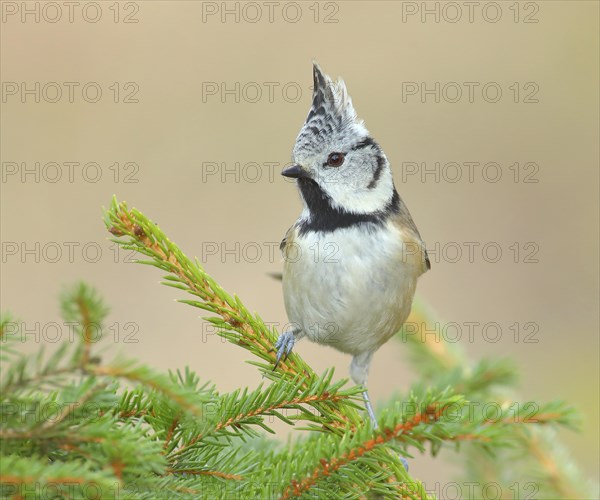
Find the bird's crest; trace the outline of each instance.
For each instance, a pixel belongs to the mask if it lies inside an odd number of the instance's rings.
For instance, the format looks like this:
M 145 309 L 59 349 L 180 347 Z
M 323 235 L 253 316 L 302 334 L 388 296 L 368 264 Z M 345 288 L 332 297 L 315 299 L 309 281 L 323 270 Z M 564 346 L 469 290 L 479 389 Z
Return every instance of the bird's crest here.
M 313 80 L 314 84 L 312 104 L 304 125 L 297 139 L 297 148 L 303 148 L 310 147 L 310 145 L 323 143 L 340 136 L 350 137 L 355 136 L 365 136 L 367 132 L 362 121 L 358 119 L 350 97 L 342 78 L 335 82 L 323 72 L 317 63 L 313 61 Z
M 335 82 L 327 75 L 323 73 L 317 62 L 313 62 L 313 102 L 307 119 L 307 123 L 317 116 L 324 115 L 340 124 L 353 122 L 357 119 L 355 111 L 343 80 L 339 79 Z

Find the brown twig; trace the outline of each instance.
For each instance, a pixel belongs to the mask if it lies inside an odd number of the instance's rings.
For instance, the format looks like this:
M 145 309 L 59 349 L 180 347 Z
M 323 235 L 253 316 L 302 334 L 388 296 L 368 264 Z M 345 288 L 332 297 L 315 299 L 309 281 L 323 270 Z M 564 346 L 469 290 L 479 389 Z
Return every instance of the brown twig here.
M 414 427 L 423 423 L 428 424 L 437 421 L 443 413 L 444 408 L 439 408 L 429 407 L 423 412 L 416 415 L 406 422 L 400 423 L 392 429 L 382 429 L 375 438 L 369 440 L 357 447 L 339 457 L 328 460 L 324 458 L 320 460 L 320 467 L 317 467 L 311 475 L 301 481 L 292 480 L 291 485 L 286 488 L 280 498 L 282 500 L 299 496 L 316 484 L 318 480 L 331 474 L 343 466 L 363 456 L 367 453 L 371 451 L 377 446 L 398 438 L 404 433 L 410 432 Z

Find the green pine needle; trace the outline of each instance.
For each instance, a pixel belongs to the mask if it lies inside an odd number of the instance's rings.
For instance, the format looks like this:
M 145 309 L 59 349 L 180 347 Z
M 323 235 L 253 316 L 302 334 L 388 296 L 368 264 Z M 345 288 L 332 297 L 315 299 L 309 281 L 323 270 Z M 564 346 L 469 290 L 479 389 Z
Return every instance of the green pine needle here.
M 418 326 L 434 323 L 434 316 L 417 303 L 412 322 L 397 335 L 407 346 L 419 383 L 379 408 L 378 429 L 373 428 L 362 410 L 361 387 L 348 386 L 346 380 L 337 380 L 332 369 L 319 375 L 295 352 L 274 371 L 276 331 L 246 309 L 241 299 L 224 291 L 196 259 L 189 259 L 151 220 L 115 198 L 105 213 L 105 223 L 116 243 L 143 256 L 138 262 L 161 269 L 164 284 L 188 295 L 179 302 L 208 312 L 207 318 L 225 340 L 247 351 L 249 363 L 257 367 L 266 380 L 256 388 L 243 387 L 223 394 L 188 369 L 163 375 L 138 361 L 119 358 L 106 362 L 96 354 L 98 334 L 102 339 L 108 308 L 95 289 L 81 282 L 66 290 L 61 297 L 62 318 L 73 326 L 77 342 L 62 344 L 48 357 L 40 347 L 35 355 L 22 353 L 18 322 L 7 314 L 0 319 L 0 489 L 2 497 L 33 498 L 48 496 L 55 498 L 389 498 L 426 499 L 434 497 L 405 469 L 400 459 L 424 453 L 449 455 L 463 462 L 463 483 L 474 499 L 483 497 L 485 484 L 493 481 L 509 493 L 516 483 L 530 489 L 513 493 L 525 496 L 534 491 L 552 498 L 591 498 L 593 493 L 555 437 L 555 427 L 578 428 L 578 414 L 563 402 L 519 402 L 514 395 L 516 368 L 507 360 L 470 361 L 458 346 L 432 341 Z M 286 443 L 273 438 L 282 426 L 296 429 Z

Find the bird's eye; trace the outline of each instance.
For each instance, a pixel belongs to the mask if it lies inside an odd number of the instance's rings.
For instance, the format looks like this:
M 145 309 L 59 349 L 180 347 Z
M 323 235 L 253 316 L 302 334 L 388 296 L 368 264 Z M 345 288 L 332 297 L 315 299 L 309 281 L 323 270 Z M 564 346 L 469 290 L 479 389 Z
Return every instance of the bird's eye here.
M 328 157 L 327 162 L 327 166 L 334 167 L 339 167 L 343 164 L 345 157 L 346 156 L 342 153 L 331 153 Z

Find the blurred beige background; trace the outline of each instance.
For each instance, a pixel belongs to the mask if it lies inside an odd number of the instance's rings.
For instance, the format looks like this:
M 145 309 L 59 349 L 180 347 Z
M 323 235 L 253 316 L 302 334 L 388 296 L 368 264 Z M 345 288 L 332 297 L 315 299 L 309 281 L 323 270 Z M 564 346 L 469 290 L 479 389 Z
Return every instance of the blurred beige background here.
M 57 298 L 63 286 L 81 278 L 98 287 L 112 308 L 110 347 L 165 370 L 190 366 L 225 391 L 260 381 L 245 352 L 220 341 L 198 317 L 199 311 L 173 301 L 183 294 L 159 285 L 159 271 L 127 262 L 128 255 L 107 241 L 100 211 L 115 194 L 155 220 L 188 255 L 198 255 L 214 278 L 269 322 L 286 323 L 280 285 L 266 274 L 281 269 L 276 245 L 301 211 L 296 187 L 279 175 L 310 106 L 311 62 L 314 57 L 331 76 L 343 75 L 358 112 L 392 161 L 397 185 L 432 252 L 432 269 L 419 282 L 418 295 L 446 321 L 461 324 L 462 344 L 472 358 L 506 356 L 515 358 L 521 370 L 520 394 L 524 400 L 565 399 L 580 408 L 585 417 L 583 434 L 561 433 L 589 477 L 598 478 L 598 2 L 582 1 L 502 2 L 490 7 L 486 1 L 470 13 L 465 2 L 425 4 L 434 14 L 423 15 L 421 2 L 280 2 L 279 6 L 226 2 L 231 13 L 222 18 L 221 3 L 192 1 L 82 4 L 72 12 L 60 1 L 60 12 L 39 2 L 24 3 L 34 14 L 23 14 L 21 2 L 2 2 L 2 252 L 1 306 L 24 320 L 27 328 L 48 339 L 56 335 L 46 325 L 60 320 Z M 369 382 L 374 400 L 384 400 L 415 381 L 400 343 L 391 342 L 377 353 Z M 347 377 L 348 356 L 302 341 L 296 348 L 319 372 L 334 364 L 338 377 Z M 432 463 L 418 458 L 410 471 L 430 484 L 451 476 L 449 460 Z M 433 89 L 440 84 L 439 102 L 420 88 Z M 482 326 L 499 324 L 500 340 L 491 343 L 498 333 Z M 467 322 L 479 323 L 469 339 Z M 34 83 L 40 83 L 38 104 Z

